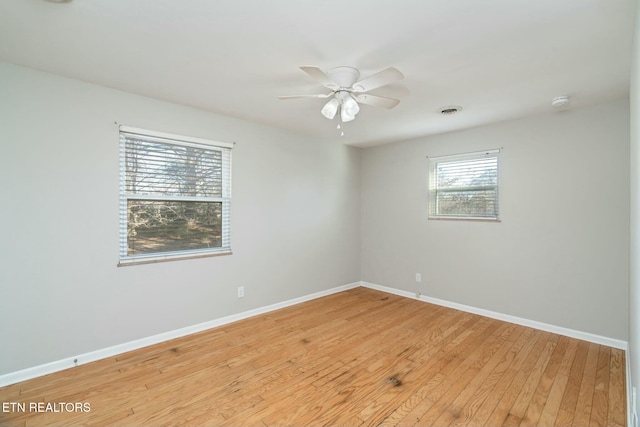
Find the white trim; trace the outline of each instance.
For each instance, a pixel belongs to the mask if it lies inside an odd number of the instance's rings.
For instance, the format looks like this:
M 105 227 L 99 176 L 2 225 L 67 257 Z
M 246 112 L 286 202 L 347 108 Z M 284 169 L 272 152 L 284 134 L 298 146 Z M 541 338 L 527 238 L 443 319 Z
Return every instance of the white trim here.
M 6 374 L 0 375 L 0 387 L 5 386 L 67 369 L 135 350 L 217 327 L 305 302 L 336 293 L 359 287 L 361 282 L 356 282 L 278 303 L 231 315 L 183 328 L 170 331 L 90 352 Z
M 411 292 L 365 282 L 361 282 L 362 286 L 372 289 L 401 296 L 420 300 L 426 302 L 467 312 L 503 321 L 537 329 L 561 335 L 594 343 L 628 351 L 628 342 L 621 340 L 602 336 L 586 332 L 580 331 L 506 314 L 501 313 L 448 301 L 422 295 L 416 296 L 416 294 Z
M 498 217 L 475 217 L 453 216 L 428 216 L 428 220 L 442 220 L 465 221 L 488 222 L 501 222 L 501 219 Z
M 159 255 L 140 255 L 128 256 L 124 258 L 121 258 L 117 266 L 119 267 L 137 265 L 155 263 L 178 260 L 194 259 L 208 257 L 231 255 L 233 254 L 232 250 L 224 248 L 215 250 L 210 249 L 196 250 L 192 250 L 189 252 L 183 252 L 171 254 L 172 253 L 166 253 Z
M 469 152 L 453 154 L 437 156 L 427 156 L 427 159 L 432 160 L 449 160 L 464 159 L 468 157 L 475 158 L 473 157 L 478 157 L 482 155 L 487 155 L 499 154 L 503 148 L 495 148 L 497 149 L 482 150 L 484 151 Z

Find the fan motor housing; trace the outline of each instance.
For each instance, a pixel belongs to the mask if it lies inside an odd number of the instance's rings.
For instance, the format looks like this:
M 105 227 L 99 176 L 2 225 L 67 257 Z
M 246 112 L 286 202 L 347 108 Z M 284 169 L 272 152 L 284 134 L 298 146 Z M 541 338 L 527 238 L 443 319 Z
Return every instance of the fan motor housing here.
M 352 67 L 343 66 L 330 69 L 327 73 L 328 77 L 342 88 L 350 88 L 354 83 L 358 81 L 360 74 L 358 70 Z

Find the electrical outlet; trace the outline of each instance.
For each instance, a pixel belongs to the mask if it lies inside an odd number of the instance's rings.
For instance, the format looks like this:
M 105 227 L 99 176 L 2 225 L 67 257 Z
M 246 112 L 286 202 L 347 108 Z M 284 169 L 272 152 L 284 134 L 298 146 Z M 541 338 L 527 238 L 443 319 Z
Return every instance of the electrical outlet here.
M 421 273 L 416 273 L 415 276 L 415 281 L 419 283 L 422 282 L 422 278 Z
M 238 298 L 240 298 L 244 297 L 245 293 L 245 291 L 244 286 L 240 286 L 237 288 L 237 292 Z

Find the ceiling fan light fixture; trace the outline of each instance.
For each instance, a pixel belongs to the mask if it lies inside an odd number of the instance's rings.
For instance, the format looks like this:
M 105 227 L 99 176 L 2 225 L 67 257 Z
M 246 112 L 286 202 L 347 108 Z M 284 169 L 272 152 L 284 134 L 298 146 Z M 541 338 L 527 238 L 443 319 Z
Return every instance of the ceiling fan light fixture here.
M 322 115 L 328 119 L 330 120 L 334 118 L 340 105 L 340 101 L 336 98 L 332 98 L 325 104 L 321 110 Z
M 404 78 L 403 74 L 393 66 L 360 80 L 360 73 L 356 68 L 343 66 L 333 68 L 326 72 L 316 66 L 304 66 L 299 68 L 326 88 L 331 90 L 332 93 L 280 96 L 279 99 L 304 98 L 330 98 L 321 109 L 321 115 L 332 121 L 340 108 L 340 125 L 346 122 L 353 121 L 360 110 L 359 103 L 390 109 L 396 106 L 400 101 L 396 99 L 366 93 L 372 90 L 387 85 Z
M 349 115 L 347 111 L 343 107 L 341 110 L 341 119 L 343 123 L 352 121 L 355 119 L 355 115 Z
M 344 111 L 347 115 L 355 117 L 359 112 L 360 108 L 358 104 L 353 97 L 349 94 L 348 94 L 343 98 L 342 105 L 342 111 Z

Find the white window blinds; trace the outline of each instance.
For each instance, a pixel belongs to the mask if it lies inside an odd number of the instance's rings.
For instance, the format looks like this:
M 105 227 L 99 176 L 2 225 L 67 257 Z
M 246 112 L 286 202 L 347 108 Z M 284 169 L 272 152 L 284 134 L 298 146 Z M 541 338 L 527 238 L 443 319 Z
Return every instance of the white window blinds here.
M 497 220 L 499 216 L 499 194 L 498 190 L 499 170 L 499 150 L 493 150 L 482 152 L 452 156 L 429 158 L 429 218 L 491 219 Z
M 209 141 L 121 126 L 120 132 L 120 263 L 164 260 L 169 259 L 230 253 L 231 155 L 232 144 Z

